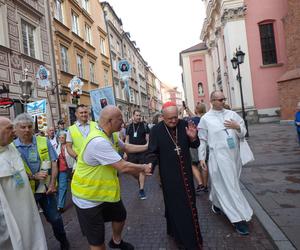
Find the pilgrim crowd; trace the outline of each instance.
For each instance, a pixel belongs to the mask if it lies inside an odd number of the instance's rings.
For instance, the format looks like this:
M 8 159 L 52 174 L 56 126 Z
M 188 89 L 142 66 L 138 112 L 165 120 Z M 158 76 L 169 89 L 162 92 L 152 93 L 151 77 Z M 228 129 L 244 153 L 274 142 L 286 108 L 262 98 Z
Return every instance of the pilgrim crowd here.
M 0 116 L 0 249 L 28 250 L 33 249 L 40 250 L 47 249 L 47 243 L 40 216 L 44 216 L 52 228 L 54 236 L 60 244 L 61 249 L 71 249 L 72 245 L 64 228 L 62 217 L 64 212 L 70 208 L 66 206 L 67 192 L 71 191 L 72 201 L 82 233 L 82 237 L 86 237 L 90 249 L 106 249 L 106 244 L 113 249 L 134 249 L 133 245 L 123 239 L 122 232 L 126 221 L 127 211 L 122 200 L 118 173 L 124 173 L 134 176 L 136 180 L 136 197 L 143 202 L 151 190 L 145 189 L 145 184 L 156 170 L 160 179 L 156 179 L 161 188 L 164 197 L 167 234 L 174 239 L 180 249 L 202 249 L 201 223 L 198 219 L 198 212 L 202 207 L 196 207 L 197 195 L 201 193 L 209 195 L 212 213 L 219 214 L 227 217 L 236 232 L 241 235 L 249 235 L 249 223 L 254 213 L 240 188 L 239 177 L 244 163 L 240 148 L 245 142 L 246 129 L 243 119 L 226 104 L 226 99 L 221 91 L 213 91 L 210 97 L 211 106 L 208 111 L 204 103 L 198 103 L 192 112 L 185 104 L 179 109 L 174 102 L 164 102 L 161 112 L 154 115 L 152 121 L 143 121 L 141 110 L 134 110 L 132 118 L 129 123 L 124 123 L 121 111 L 117 107 L 108 105 L 102 109 L 98 122 L 89 119 L 90 109 L 84 105 L 78 105 L 76 109 L 76 122 L 66 129 L 64 120 L 59 120 L 56 127 L 49 127 L 45 134 L 40 132 L 35 133 L 34 123 L 31 116 L 26 113 L 19 114 L 13 121 Z M 111 223 L 112 233 L 110 241 L 105 243 L 105 225 L 107 221 Z

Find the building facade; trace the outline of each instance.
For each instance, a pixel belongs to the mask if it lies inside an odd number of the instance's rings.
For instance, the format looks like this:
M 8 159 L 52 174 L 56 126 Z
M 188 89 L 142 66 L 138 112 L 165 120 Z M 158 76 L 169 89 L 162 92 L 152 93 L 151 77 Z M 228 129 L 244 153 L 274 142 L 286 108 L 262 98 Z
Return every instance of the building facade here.
M 132 116 L 132 112 L 136 109 L 142 110 L 141 111 L 142 116 L 146 119 L 151 115 L 150 101 L 152 101 L 151 96 L 149 96 L 149 91 L 151 91 L 154 74 L 152 74 L 147 63 L 144 59 L 135 41 L 132 40 L 130 33 L 123 30 L 121 19 L 118 17 L 113 8 L 108 2 L 102 2 L 101 4 L 106 18 L 107 28 L 110 40 L 111 54 L 113 69 L 113 79 L 115 91 L 116 102 L 118 106 L 122 111 L 125 119 L 127 122 Z M 128 80 L 129 86 L 129 92 L 126 90 L 125 83 L 119 76 L 117 67 L 120 60 L 124 59 L 128 61 L 131 67 L 131 75 Z M 160 98 L 157 97 L 157 103 Z
M 186 104 L 193 113 L 195 106 L 199 103 L 204 103 L 206 107 L 210 107 L 210 102 L 209 97 L 211 90 L 208 85 L 207 78 L 206 64 L 205 57 L 207 50 L 205 43 L 200 43 L 185 50 L 180 53 L 180 65 L 182 68 L 182 80 L 184 92 L 184 97 Z
M 294 117 L 296 110 L 297 103 L 300 102 L 300 49 L 298 45 L 300 44 L 300 34 L 299 30 L 300 24 L 300 1 L 296 0 L 288 0 L 288 12 L 287 16 L 284 20 L 284 28 L 286 35 L 286 44 L 288 61 L 287 66 L 287 71 L 282 75 L 278 81 L 278 85 L 280 105 L 281 115 L 281 120 L 294 120 Z
M 237 80 L 237 71 L 232 68 L 231 61 L 236 50 L 241 49 L 245 54 L 245 58 L 244 63 L 240 65 L 242 80 L 242 88 L 245 108 L 247 113 L 247 119 L 251 122 L 263 122 L 279 120 L 279 97 L 277 87 L 277 81 L 286 70 L 287 56 L 286 56 L 283 21 L 287 13 L 287 0 L 281 0 L 274 1 L 270 0 L 260 1 L 256 0 L 205 0 L 206 11 L 206 15 L 201 34 L 201 38 L 206 44 L 208 48 L 208 52 L 206 56 L 207 68 L 207 76 L 209 89 L 218 89 L 223 91 L 228 100 L 229 105 L 237 111 L 241 110 L 241 97 L 239 83 Z
M 59 92 L 62 114 L 62 118 L 71 125 L 76 119 L 74 115 L 75 108 L 77 104 L 85 104 L 91 106 L 89 91 L 100 87 L 113 86 L 112 73 L 110 57 L 110 51 L 103 11 L 101 5 L 98 1 L 82 0 L 78 1 L 74 0 L 52 0 L 53 31 L 56 69 L 57 77 L 57 83 L 59 86 Z M 74 76 L 80 78 L 83 83 L 83 94 L 78 98 L 72 96 L 68 85 Z
M 52 46 L 49 18 L 49 6 L 47 1 L 40 0 L 36 1 L 30 0 L 25 2 L 20 0 L 13 1 L 9 0 L 0 0 L 0 30 L 1 34 L 0 39 L 0 80 L 2 85 L 9 89 L 9 93 L 5 95 L 1 94 L 1 97 L 7 96 L 14 100 L 14 105 L 7 109 L 0 109 L 0 115 L 6 116 L 12 119 L 17 115 L 24 112 L 24 106 L 20 97 L 22 93 L 18 82 L 24 78 L 24 71 L 26 71 L 27 79 L 33 82 L 31 98 L 28 101 L 47 99 L 47 109 L 49 114 L 48 118 L 48 125 L 59 118 L 60 112 L 55 93 L 55 83 L 56 81 L 54 71 L 54 57 L 51 50 Z M 50 80 L 52 84 L 47 91 L 37 84 L 36 75 L 40 65 L 45 66 L 50 73 Z

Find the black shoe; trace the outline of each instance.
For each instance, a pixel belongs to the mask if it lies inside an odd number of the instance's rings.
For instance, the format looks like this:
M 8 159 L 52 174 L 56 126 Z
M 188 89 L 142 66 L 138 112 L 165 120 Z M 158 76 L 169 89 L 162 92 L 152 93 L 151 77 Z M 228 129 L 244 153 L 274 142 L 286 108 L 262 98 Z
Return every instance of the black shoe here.
M 208 193 L 206 192 L 210 192 L 209 191 L 207 186 L 204 186 L 203 192 Z
M 66 238 L 66 240 L 60 243 L 60 246 L 61 250 L 69 250 L 70 248 L 70 244 L 68 240 Z
M 213 205 L 212 206 L 212 212 L 216 214 L 221 214 L 222 212 L 223 211 L 219 208 Z
M 246 222 L 244 221 L 239 221 L 241 222 L 233 223 L 233 224 L 237 233 L 239 233 L 241 235 L 249 235 L 249 228 Z
M 108 245 L 109 245 L 110 248 L 114 249 L 129 250 L 134 250 L 133 244 L 132 246 L 130 243 L 129 243 L 122 240 L 121 241 L 119 244 L 117 244 L 112 240 L 114 239 L 111 239 Z
M 198 195 L 204 190 L 204 186 L 201 184 L 197 186 L 195 191 L 196 191 L 197 196 Z

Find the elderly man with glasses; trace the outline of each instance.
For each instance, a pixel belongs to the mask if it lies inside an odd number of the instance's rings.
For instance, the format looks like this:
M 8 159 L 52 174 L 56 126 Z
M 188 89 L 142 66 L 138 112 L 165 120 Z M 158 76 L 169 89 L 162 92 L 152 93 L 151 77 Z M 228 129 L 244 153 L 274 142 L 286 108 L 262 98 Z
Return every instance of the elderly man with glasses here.
M 209 158 L 208 165 L 211 184 L 210 199 L 212 203 L 212 211 L 219 214 L 224 213 L 233 225 L 238 233 L 242 235 L 249 235 L 249 230 L 247 222 L 251 220 L 253 212 L 242 192 L 239 183 L 239 179 L 241 172 L 242 164 L 240 156 L 239 147 L 240 140 L 243 140 L 246 134 L 246 129 L 243 119 L 235 112 L 224 108 L 225 101 L 226 99 L 221 91 L 213 91 L 210 97 L 212 109 L 202 117 L 198 126 L 199 136 L 200 140 L 199 155 L 200 164 L 203 169 L 208 168 L 205 162 L 207 145 L 209 148 Z

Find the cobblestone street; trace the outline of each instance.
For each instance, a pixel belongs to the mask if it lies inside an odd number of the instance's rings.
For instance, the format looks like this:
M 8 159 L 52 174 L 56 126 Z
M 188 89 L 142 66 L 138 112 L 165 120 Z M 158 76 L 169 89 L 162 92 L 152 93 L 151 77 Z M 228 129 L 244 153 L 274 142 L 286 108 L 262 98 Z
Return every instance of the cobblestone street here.
M 162 193 L 155 176 L 148 178 L 146 184 L 147 200 L 142 201 L 138 199 L 137 183 L 131 176 L 123 175 L 121 178 L 123 194 L 122 195 L 128 214 L 128 218 L 125 226 L 124 235 L 124 239 L 132 243 L 136 249 L 178 249 L 172 239 L 167 236 L 164 215 L 164 207 Z M 213 214 L 210 208 L 210 204 L 207 193 L 202 193 L 197 199 L 197 205 L 200 218 L 200 225 L 204 241 L 204 249 L 247 249 L 251 250 L 256 249 L 276 249 L 268 235 L 258 221 L 255 216 L 250 224 L 250 228 L 251 232 L 250 236 L 244 237 L 238 235 L 229 222 L 224 216 Z M 85 238 L 82 236 L 74 209 L 69 199 L 67 211 L 63 214 L 66 230 L 71 243 L 72 249 L 88 249 L 88 245 Z M 49 224 L 44 222 L 46 230 L 48 245 L 50 250 L 59 249 L 59 245 L 55 239 L 50 229 Z M 111 234 L 110 225 L 107 223 L 106 239 L 106 243 L 110 240 Z
M 250 132 L 249 143 L 255 155 L 255 161 L 244 167 L 241 180 L 245 187 L 244 192 L 253 208 L 255 202 L 265 214 L 258 214 L 258 209 L 250 224 L 250 236 L 238 236 L 229 222 L 224 216 L 212 214 L 208 194 L 204 193 L 197 197 L 197 204 L 204 243 L 204 249 L 247 249 L 251 250 L 256 249 L 296 249 L 300 246 L 298 234 L 300 226 L 299 216 L 300 212 L 299 198 L 300 192 L 299 180 L 300 152 L 297 142 L 294 125 L 274 123 L 269 124 L 250 125 Z M 127 175 L 121 175 L 121 187 L 123 200 L 128 212 L 128 217 L 124 231 L 124 239 L 132 243 L 136 249 L 178 249 L 172 239 L 167 236 L 164 215 L 164 207 L 162 193 L 157 180 L 157 171 L 154 176 L 147 179 L 146 186 L 147 200 L 142 201 L 138 199 L 137 181 L 132 177 Z M 66 211 L 63 215 L 66 229 L 73 249 L 89 249 L 86 239 L 82 236 L 74 209 L 69 197 Z M 44 223 L 50 250 L 59 249 L 59 245 L 54 238 L 48 223 Z M 111 234 L 110 224 L 106 225 L 106 243 L 110 240 Z M 270 227 L 270 223 L 265 223 L 267 219 L 272 222 Z M 252 198 L 252 204 L 249 198 L 249 193 Z M 264 226 L 259 222 L 264 221 Z

